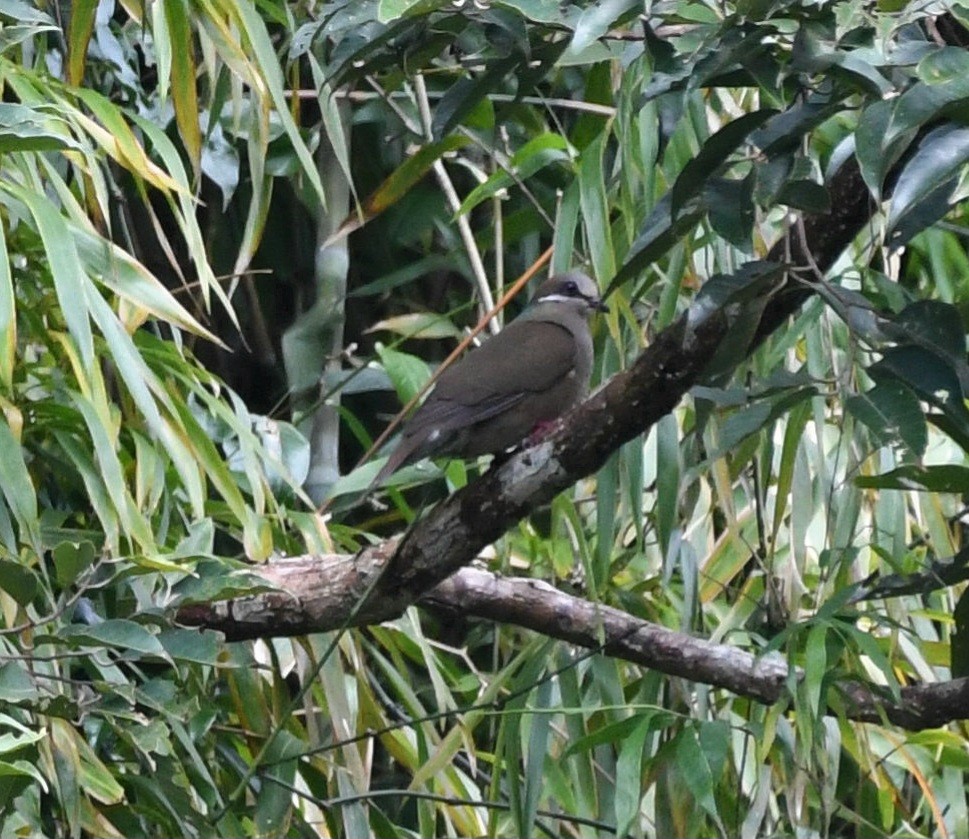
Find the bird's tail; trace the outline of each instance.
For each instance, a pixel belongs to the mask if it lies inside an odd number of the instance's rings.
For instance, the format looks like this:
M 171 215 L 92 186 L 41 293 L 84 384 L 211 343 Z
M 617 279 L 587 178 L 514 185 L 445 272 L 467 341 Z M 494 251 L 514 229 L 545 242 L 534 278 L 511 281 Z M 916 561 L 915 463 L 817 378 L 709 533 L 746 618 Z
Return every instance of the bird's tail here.
M 368 486 L 368 491 L 381 484 L 392 474 L 402 467 L 421 458 L 423 454 L 421 448 L 425 439 L 420 435 L 403 436 L 382 467 Z

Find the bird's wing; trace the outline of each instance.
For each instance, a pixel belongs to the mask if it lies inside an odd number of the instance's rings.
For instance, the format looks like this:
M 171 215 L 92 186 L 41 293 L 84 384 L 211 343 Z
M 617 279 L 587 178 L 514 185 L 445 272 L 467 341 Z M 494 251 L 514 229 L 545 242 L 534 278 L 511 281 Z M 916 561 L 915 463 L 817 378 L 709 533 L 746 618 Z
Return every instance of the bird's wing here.
M 575 369 L 576 341 L 566 327 L 548 321 L 518 319 L 477 349 L 465 356 L 443 374 L 429 397 L 405 424 L 401 440 L 373 483 L 378 483 L 399 467 L 425 456 L 447 451 L 452 443 L 464 430 L 507 411 L 529 396 L 551 390 Z
M 421 421 L 434 425 L 445 424 L 456 417 L 464 425 L 484 420 L 504 412 L 529 395 L 548 391 L 574 370 L 576 349 L 575 339 L 566 327 L 547 321 L 519 319 L 511 323 L 500 333 L 466 356 L 442 375 L 431 397 L 421 410 Z

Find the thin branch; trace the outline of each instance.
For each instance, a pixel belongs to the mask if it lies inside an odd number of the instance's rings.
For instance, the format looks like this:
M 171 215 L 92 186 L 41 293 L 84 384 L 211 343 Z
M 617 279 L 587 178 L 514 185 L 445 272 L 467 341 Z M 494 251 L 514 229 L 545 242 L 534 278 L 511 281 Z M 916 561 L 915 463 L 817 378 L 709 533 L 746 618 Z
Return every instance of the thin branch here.
M 521 96 L 492 92 L 487 97 L 490 101 L 513 104 L 518 103 L 540 106 L 547 106 L 607 117 L 615 117 L 617 109 L 615 107 L 578 100 L 529 96 Z M 386 98 L 378 92 L 341 89 L 334 92 L 334 96 L 347 99 L 355 103 L 359 103 Z M 319 91 L 314 89 L 300 89 L 295 91 L 286 91 L 286 96 L 315 100 L 319 98 Z M 444 91 L 428 91 L 428 99 L 442 99 Z M 407 94 L 402 91 L 394 91 L 389 94 L 390 98 L 407 99 Z

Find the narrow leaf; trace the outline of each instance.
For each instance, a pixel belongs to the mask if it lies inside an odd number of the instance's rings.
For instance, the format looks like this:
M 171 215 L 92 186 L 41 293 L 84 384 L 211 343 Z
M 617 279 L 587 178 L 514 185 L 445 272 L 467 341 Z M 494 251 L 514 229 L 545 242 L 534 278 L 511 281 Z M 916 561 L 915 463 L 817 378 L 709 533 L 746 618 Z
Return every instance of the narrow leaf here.
M 45 248 L 45 252 L 62 313 L 85 366 L 91 368 L 94 364 L 94 346 L 86 295 L 87 279 L 80 270 L 80 260 L 65 221 L 51 202 L 41 195 L 5 181 L 0 187 L 24 203 L 33 216 Z
M 12 386 L 14 365 L 16 360 L 17 332 L 16 315 L 16 301 L 6 243 L 5 230 L 0 225 L 0 384 L 9 391 Z
M 177 46 L 171 53 L 171 68 L 172 80 L 171 89 L 176 121 L 181 137 L 194 171 L 198 174 L 200 168 L 202 141 L 199 123 L 199 106 L 196 88 L 196 74 L 194 45 L 184 0 L 166 0 L 164 6 L 171 42 Z
M 9 508 L 21 530 L 20 537 L 21 541 L 39 545 L 39 533 L 38 512 L 36 494 L 24 460 L 24 453 L 19 440 L 15 437 L 6 421 L 0 423 L 0 488 Z
M 716 173 L 728 163 L 729 159 L 751 134 L 777 112 L 770 109 L 763 109 L 740 117 L 730 122 L 714 134 L 705 142 L 697 155 L 684 166 L 672 188 L 671 213 L 675 218 L 689 199 L 698 194 L 703 188 L 710 176 Z
M 67 35 L 68 57 L 67 80 L 72 86 L 78 86 L 82 83 L 86 62 L 88 45 L 93 31 L 98 5 L 98 0 L 76 0 L 70 5 L 69 26 Z

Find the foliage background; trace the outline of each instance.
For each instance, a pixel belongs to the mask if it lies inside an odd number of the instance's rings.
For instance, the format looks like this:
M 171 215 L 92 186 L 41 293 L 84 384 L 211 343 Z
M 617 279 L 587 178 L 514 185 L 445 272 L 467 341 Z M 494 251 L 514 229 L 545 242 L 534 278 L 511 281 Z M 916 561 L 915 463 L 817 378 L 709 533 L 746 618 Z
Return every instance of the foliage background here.
M 962 529 L 969 427 L 965 390 L 967 53 L 953 41 L 967 10 L 921 4 L 626 2 L 185 2 L 33 4 L 4 0 L 0 4 L 0 409 L 0 818 L 4 835 L 94 836 L 967 835 L 965 771 L 969 759 L 963 723 L 919 732 L 847 720 L 835 684 L 849 674 L 886 687 L 965 675 Z M 547 579 L 648 620 L 757 651 L 777 650 L 804 670 L 788 701 L 770 707 L 517 629 L 416 610 L 367 630 L 235 644 L 172 624 L 177 606 L 260 590 L 249 566 L 279 555 L 347 551 L 402 528 L 441 487 L 391 493 L 387 510 L 350 504 L 376 464 L 352 468 L 401 399 L 412 395 L 458 334 L 549 248 L 553 271 L 584 262 L 612 296 L 597 333 L 597 381 L 628 365 L 646 342 L 698 299 L 741 309 L 737 332 L 702 386 L 646 438 L 624 446 L 604 469 L 507 534 L 486 559 L 495 570 Z M 753 350 L 763 279 L 749 264 L 829 210 L 824 178 L 853 157 L 879 210 L 822 282 L 810 264 L 793 266 L 787 282 L 815 292 L 799 315 Z M 412 468 L 398 485 L 439 474 Z M 467 470 L 452 464 L 446 478 L 461 485 Z M 873 573 L 909 588 L 876 587 Z

